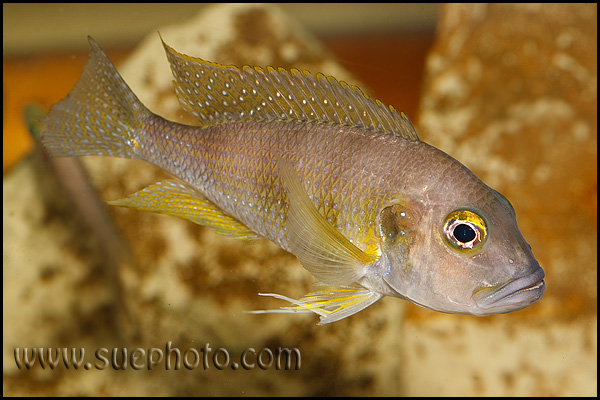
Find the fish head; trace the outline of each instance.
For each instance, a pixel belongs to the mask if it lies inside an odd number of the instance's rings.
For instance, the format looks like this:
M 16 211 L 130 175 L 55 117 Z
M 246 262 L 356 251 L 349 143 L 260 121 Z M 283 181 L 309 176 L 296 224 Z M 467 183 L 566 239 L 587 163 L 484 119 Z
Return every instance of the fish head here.
M 401 297 L 426 308 L 442 312 L 480 316 L 512 312 L 527 307 L 541 298 L 545 289 L 544 272 L 534 257 L 530 247 L 519 231 L 514 210 L 506 198 L 481 182 L 477 196 L 459 196 L 448 202 L 443 196 L 422 202 L 392 204 L 382 209 L 379 222 L 383 269 L 382 277 L 394 296 Z

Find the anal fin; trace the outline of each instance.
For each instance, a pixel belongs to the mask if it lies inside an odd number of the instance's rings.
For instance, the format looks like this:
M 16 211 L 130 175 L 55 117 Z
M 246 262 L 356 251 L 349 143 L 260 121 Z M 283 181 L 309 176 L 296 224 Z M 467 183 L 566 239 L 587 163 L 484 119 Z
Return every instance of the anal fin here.
M 210 227 L 220 234 L 241 239 L 255 239 L 261 237 L 236 219 L 226 214 L 212 202 L 204 197 L 197 191 L 189 186 L 177 181 L 164 181 L 149 186 L 122 199 L 106 202 L 111 205 L 131 208 L 143 211 L 165 214 L 188 220 L 197 224 Z

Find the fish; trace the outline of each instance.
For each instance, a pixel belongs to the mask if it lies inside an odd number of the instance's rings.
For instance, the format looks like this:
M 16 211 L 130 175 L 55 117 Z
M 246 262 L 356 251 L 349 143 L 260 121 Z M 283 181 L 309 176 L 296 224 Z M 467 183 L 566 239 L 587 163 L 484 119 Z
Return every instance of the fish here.
M 259 293 L 287 302 L 280 309 L 253 311 L 257 313 L 316 313 L 322 326 L 356 314 L 385 296 L 403 299 L 428 309 L 445 313 L 481 316 L 518 311 L 540 300 L 545 290 L 545 274 L 518 228 L 514 208 L 504 196 L 485 184 L 460 162 L 420 139 L 407 115 L 368 96 L 357 87 L 328 76 L 297 69 L 224 65 L 179 53 L 161 39 L 173 75 L 176 94 L 183 109 L 195 117 L 199 124 L 192 126 L 170 121 L 150 111 L 141 103 L 99 45 L 89 36 L 90 54 L 81 76 L 66 98 L 53 105 L 42 122 L 41 141 L 49 154 L 56 157 L 105 156 L 144 160 L 170 173 L 172 177 L 107 204 L 178 217 L 213 229 L 216 233 L 242 239 L 266 238 L 296 256 L 305 269 L 314 276 L 316 289 L 298 300 L 275 293 Z

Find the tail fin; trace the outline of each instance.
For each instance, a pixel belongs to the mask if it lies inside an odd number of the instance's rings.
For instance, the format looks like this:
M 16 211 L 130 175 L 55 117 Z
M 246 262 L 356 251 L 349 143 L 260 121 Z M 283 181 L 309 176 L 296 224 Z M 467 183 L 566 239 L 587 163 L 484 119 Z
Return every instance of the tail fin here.
M 42 142 L 52 156 L 62 156 L 102 155 L 129 158 L 136 158 L 136 143 L 140 143 L 136 136 L 135 129 L 144 113 L 150 113 L 129 88 L 105 53 L 92 38 L 88 37 L 91 48 L 89 58 L 80 78 L 66 98 L 52 106 L 42 123 Z

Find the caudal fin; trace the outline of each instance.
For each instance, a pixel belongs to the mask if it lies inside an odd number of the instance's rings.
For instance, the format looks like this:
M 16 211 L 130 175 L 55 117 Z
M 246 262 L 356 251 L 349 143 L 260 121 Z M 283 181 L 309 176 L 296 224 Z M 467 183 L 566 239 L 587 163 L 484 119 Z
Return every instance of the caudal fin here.
M 89 58 L 80 78 L 69 94 L 57 104 L 53 105 L 42 122 L 41 141 L 52 156 L 69 156 L 100 155 L 130 158 L 136 158 L 136 145 L 139 141 L 134 130 L 145 113 L 150 113 L 137 98 L 119 74 L 110 60 L 100 47 L 92 38 L 88 37 L 91 48 Z

